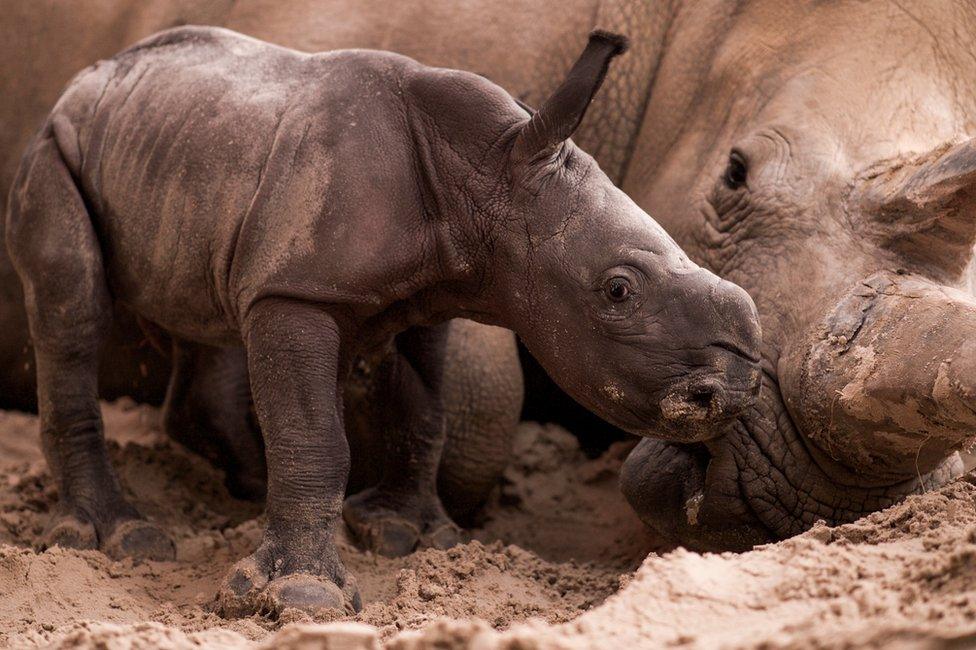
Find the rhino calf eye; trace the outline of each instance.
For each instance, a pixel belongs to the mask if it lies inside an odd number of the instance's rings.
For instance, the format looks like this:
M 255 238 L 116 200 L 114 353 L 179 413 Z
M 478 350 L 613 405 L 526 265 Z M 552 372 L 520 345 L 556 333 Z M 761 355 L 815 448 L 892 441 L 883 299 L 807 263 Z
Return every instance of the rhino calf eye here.
M 730 155 L 727 167 L 724 176 L 724 181 L 729 188 L 735 190 L 745 185 L 747 178 L 747 168 L 745 159 L 740 153 L 733 151 Z
M 622 302 L 628 299 L 631 295 L 632 291 L 629 279 L 617 276 L 607 280 L 604 287 L 606 294 L 611 301 L 616 302 Z

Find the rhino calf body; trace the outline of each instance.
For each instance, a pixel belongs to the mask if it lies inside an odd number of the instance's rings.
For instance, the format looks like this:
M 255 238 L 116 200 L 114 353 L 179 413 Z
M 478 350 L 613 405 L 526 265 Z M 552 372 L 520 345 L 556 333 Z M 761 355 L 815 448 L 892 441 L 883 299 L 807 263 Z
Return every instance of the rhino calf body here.
M 359 595 L 335 550 L 332 534 L 341 517 L 349 463 L 343 420 L 341 384 L 357 354 L 394 344 L 385 409 L 404 424 L 396 464 L 373 491 L 351 498 L 345 518 L 360 531 L 384 524 L 384 512 L 412 507 L 428 525 L 423 535 L 456 539 L 433 488 L 444 431 L 414 406 L 426 402 L 442 380 L 445 320 L 461 316 L 512 328 L 559 383 L 598 414 L 637 433 L 660 432 L 679 440 L 709 439 L 753 401 L 759 385 L 757 316 L 746 293 L 692 264 L 669 237 L 568 140 L 622 43 L 618 37 L 596 33 L 564 83 L 532 118 L 501 89 L 476 75 L 423 66 L 397 54 L 356 50 L 307 55 L 216 28 L 182 28 L 158 34 L 76 76 L 24 157 L 11 195 L 6 242 L 23 286 L 36 357 L 42 442 L 62 499 L 47 536 L 50 542 L 147 557 L 171 557 L 173 542 L 125 501 L 106 457 L 97 397 L 97 356 L 116 301 L 185 345 L 215 349 L 243 344 L 254 407 L 266 442 L 268 527 L 259 549 L 233 567 L 219 591 L 218 606 L 228 616 L 284 608 L 359 608 Z M 408 337 L 396 335 L 417 325 L 429 326 Z

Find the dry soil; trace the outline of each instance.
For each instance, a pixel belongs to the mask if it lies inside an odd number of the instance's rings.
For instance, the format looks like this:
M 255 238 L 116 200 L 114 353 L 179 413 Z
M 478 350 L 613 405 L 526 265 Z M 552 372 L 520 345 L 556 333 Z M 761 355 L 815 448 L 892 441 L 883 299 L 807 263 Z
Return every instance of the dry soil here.
M 617 470 L 630 445 L 616 444 L 600 459 L 586 460 L 572 436 L 558 427 L 524 423 L 518 431 L 515 462 L 468 543 L 448 551 L 426 550 L 395 561 L 360 551 L 345 538 L 340 541 L 342 556 L 359 581 L 366 607 L 355 619 L 331 620 L 288 611 L 279 619 L 224 620 L 210 611 L 218 577 L 238 558 L 255 548 L 261 533 L 260 507 L 229 498 L 216 471 L 160 435 L 154 409 L 122 401 L 104 407 L 112 456 L 128 495 L 146 515 L 170 528 L 178 541 L 178 561 L 165 563 L 114 562 L 100 553 L 55 549 L 39 552 L 37 545 L 56 492 L 37 447 L 35 417 L 0 412 L 0 646 L 75 648 L 404 648 L 651 648 L 976 647 L 976 486 L 963 480 L 843 527 L 819 526 L 799 537 L 741 554 L 704 555 L 657 546 L 627 507 L 616 488 Z

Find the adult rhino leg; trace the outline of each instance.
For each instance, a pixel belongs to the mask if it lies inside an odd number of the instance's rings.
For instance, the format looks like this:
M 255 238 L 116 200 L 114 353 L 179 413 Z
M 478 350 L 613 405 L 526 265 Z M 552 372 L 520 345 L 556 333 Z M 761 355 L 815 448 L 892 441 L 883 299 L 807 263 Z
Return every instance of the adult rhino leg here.
M 463 522 L 471 517 L 485 502 L 511 460 L 512 438 L 521 414 L 523 398 L 523 378 L 514 334 L 508 330 L 461 319 L 450 322 L 446 342 L 442 400 L 446 421 L 447 434 L 437 480 L 438 492 L 447 511 L 456 520 Z
M 376 370 L 370 404 L 372 420 L 384 442 L 380 482 L 347 499 L 344 508 L 344 519 L 356 537 L 375 552 L 390 556 L 403 556 L 420 547 L 448 548 L 460 541 L 460 530 L 447 514 L 437 494 L 436 484 L 438 468 L 446 436 L 446 418 L 443 402 L 445 352 L 450 325 L 446 323 L 435 327 L 410 329 L 396 337 L 394 353 L 387 356 Z
M 266 472 L 263 443 L 260 432 L 251 415 L 250 387 L 245 352 L 237 348 L 219 348 L 182 341 L 173 341 L 172 369 L 163 415 L 164 429 L 170 437 L 206 459 L 225 472 L 225 483 L 230 493 L 237 498 L 256 500 L 263 498 L 266 490 Z
M 25 158 L 13 192 L 7 225 L 9 250 L 24 286 L 30 330 L 35 344 L 41 436 L 45 457 L 58 486 L 60 500 L 45 536 L 46 543 L 80 548 L 100 548 L 113 557 L 128 556 L 170 560 L 176 552 L 172 541 L 160 528 L 146 521 L 125 499 L 106 450 L 98 398 L 98 356 L 110 326 L 112 308 L 99 245 L 83 201 L 52 137 L 42 135 L 35 141 Z

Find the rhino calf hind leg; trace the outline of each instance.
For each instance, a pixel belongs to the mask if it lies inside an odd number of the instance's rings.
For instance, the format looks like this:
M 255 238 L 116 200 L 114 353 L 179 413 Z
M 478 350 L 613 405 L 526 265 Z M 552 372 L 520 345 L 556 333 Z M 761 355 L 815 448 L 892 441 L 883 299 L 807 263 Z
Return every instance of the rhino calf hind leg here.
M 263 446 L 259 430 L 251 416 L 250 391 L 245 353 L 239 348 L 219 348 L 182 341 L 173 341 L 173 366 L 164 407 L 163 423 L 166 433 L 172 438 L 225 472 L 225 482 L 229 492 L 238 499 L 259 500 L 264 497 L 266 488 L 266 471 Z
M 446 344 L 450 322 L 435 327 L 411 329 L 396 337 L 396 353 L 387 356 L 378 369 L 371 397 L 372 420 L 384 442 L 383 469 L 379 483 L 347 499 L 344 508 L 344 519 L 361 543 L 378 553 L 389 556 L 402 556 L 422 547 L 448 548 L 460 542 L 460 530 L 446 513 L 437 493 L 437 475 L 447 431 L 445 413 L 442 401 Z
M 15 184 L 7 225 L 8 247 L 24 288 L 29 323 L 35 346 L 41 438 L 45 457 L 58 485 L 60 500 L 46 533 L 46 544 L 83 548 L 100 548 L 113 557 L 129 556 L 156 559 L 170 559 L 176 554 L 173 542 L 161 529 L 148 522 L 123 497 L 121 487 L 108 459 L 98 398 L 98 360 L 100 348 L 110 328 L 112 307 L 104 273 L 101 252 L 87 210 L 53 138 L 43 132 L 32 144 Z

